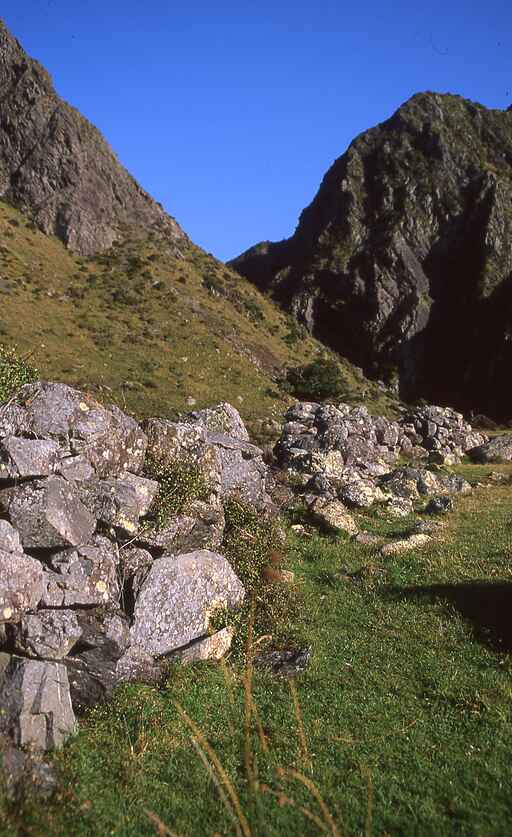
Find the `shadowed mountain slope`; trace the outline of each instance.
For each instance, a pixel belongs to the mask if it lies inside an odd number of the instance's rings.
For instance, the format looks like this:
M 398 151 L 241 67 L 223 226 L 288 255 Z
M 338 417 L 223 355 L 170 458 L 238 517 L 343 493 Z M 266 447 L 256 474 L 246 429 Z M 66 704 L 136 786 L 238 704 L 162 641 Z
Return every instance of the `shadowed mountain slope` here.
M 490 110 L 457 96 L 426 93 L 413 96 L 388 121 L 360 135 L 328 171 L 313 202 L 302 213 L 295 234 L 287 241 L 257 244 L 230 264 L 266 291 L 303 322 L 316 337 L 363 367 L 369 375 L 398 377 L 405 398 L 423 397 L 436 402 L 477 409 L 502 418 L 512 416 L 512 395 L 504 383 L 512 358 L 512 112 Z

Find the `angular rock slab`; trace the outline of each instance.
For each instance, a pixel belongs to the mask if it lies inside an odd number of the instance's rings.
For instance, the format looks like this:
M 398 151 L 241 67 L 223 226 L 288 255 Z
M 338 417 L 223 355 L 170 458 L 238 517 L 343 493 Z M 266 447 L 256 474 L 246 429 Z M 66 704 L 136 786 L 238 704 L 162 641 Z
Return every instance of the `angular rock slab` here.
M 221 475 L 221 492 L 224 499 L 229 497 L 236 496 L 262 510 L 272 508 L 272 501 L 266 489 L 266 482 L 268 470 L 262 459 L 262 453 L 259 448 L 245 441 L 219 433 L 207 433 L 207 441 L 215 446 L 219 456 Z
M 186 416 L 186 420 L 202 425 L 208 432 L 222 434 L 243 441 L 249 442 L 249 434 L 239 413 L 233 406 L 226 402 L 223 402 L 217 405 L 200 410 L 192 412 Z
M 117 570 L 119 560 L 117 546 L 104 537 L 95 535 L 90 544 L 71 550 L 65 550 L 53 556 L 49 561 L 50 570 L 44 573 L 44 587 L 41 602 L 46 607 L 62 607 L 66 608 L 82 605 L 118 604 L 120 591 Z
M 177 557 L 165 556 L 155 561 L 137 599 L 131 631 L 131 642 L 156 655 L 165 655 L 207 634 L 210 616 L 215 609 L 221 607 L 234 607 L 242 602 L 245 594 L 244 588 L 227 561 L 222 555 L 208 550 L 199 550 Z
M 26 483 L 7 489 L 0 494 L 0 501 L 8 513 L 11 521 L 20 534 L 22 543 L 25 548 L 57 548 L 80 545 L 88 542 L 96 527 L 96 520 L 81 502 L 79 493 L 74 485 L 57 476 L 52 476 L 47 479 Z
M 59 458 L 59 446 L 56 442 L 49 440 L 19 438 L 10 436 L 3 439 L 0 443 L 0 479 L 7 479 L 48 476 L 53 473 L 56 469 Z
M 195 501 L 189 504 L 186 514 L 182 514 L 172 518 L 162 527 L 146 529 L 140 533 L 138 539 L 142 545 L 176 554 L 185 553 L 199 549 L 217 549 L 222 542 L 225 526 L 225 519 L 223 509 L 202 501 Z
M 49 660 L 59 660 L 68 655 L 82 636 L 82 630 L 79 624 L 77 614 L 70 610 L 40 610 L 36 613 L 24 616 L 20 623 L 16 628 L 14 643 L 15 650 L 25 656 L 42 658 Z
M 158 482 L 127 473 L 123 478 L 102 480 L 92 479 L 80 483 L 79 490 L 80 496 L 84 505 L 95 518 L 108 526 L 112 526 L 129 535 L 135 534 L 139 527 L 139 518 L 147 513 L 158 490 Z
M 356 523 L 346 507 L 340 501 L 325 499 L 322 497 L 316 497 L 310 507 L 310 511 L 319 525 L 328 531 L 336 533 L 342 532 L 352 536 L 357 535 L 359 530 Z
M 69 448 L 69 453 L 85 456 L 99 477 L 119 476 L 126 471 L 137 473 L 143 468 L 147 440 L 141 429 L 133 419 L 114 406 L 108 409 L 99 404 L 89 396 L 64 384 L 39 381 L 21 388 L 14 400 L 0 407 L 0 435 L 27 436 L 57 441 Z
M 0 549 L 0 622 L 7 622 L 16 620 L 26 612 L 35 609 L 41 600 L 43 593 L 43 568 L 39 561 L 20 552 L 6 552 Z
M 58 663 L 26 659 L 13 656 L 0 677 L 0 704 L 2 711 L 0 718 L 0 727 L 9 733 L 17 746 L 25 746 L 41 751 L 62 746 L 65 740 L 76 728 L 76 722 L 71 702 L 67 672 L 65 667 Z

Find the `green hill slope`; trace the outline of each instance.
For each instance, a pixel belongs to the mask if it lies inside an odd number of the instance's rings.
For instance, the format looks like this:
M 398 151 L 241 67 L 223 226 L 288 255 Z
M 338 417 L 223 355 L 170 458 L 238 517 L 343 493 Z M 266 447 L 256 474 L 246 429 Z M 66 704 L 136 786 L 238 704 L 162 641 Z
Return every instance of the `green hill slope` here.
M 230 400 L 256 429 L 258 421 L 280 415 L 290 398 L 280 383 L 287 367 L 301 365 L 325 354 L 325 348 L 301 331 L 251 284 L 187 240 L 174 244 L 156 237 L 126 242 L 99 256 L 89 258 L 73 256 L 58 239 L 41 234 L 22 214 L 0 201 L 0 291 L 1 297 L 0 342 L 17 346 L 22 353 L 33 353 L 41 375 L 93 390 L 140 417 L 155 414 L 164 416 L 221 400 Z M 394 401 L 349 364 L 339 363 L 346 386 L 346 399 L 364 399 L 378 411 L 393 409 Z

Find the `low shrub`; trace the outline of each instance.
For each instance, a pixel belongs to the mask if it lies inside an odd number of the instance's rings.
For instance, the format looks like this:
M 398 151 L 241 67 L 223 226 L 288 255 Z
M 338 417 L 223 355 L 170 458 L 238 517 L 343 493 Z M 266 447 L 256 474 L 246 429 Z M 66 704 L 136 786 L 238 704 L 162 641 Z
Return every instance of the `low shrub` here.
M 6 401 L 22 386 L 33 381 L 37 378 L 37 370 L 28 362 L 28 358 L 20 357 L 13 348 L 0 345 L 0 402 Z
M 318 358 L 311 363 L 287 369 L 283 384 L 283 388 L 294 396 L 300 399 L 315 401 L 321 401 L 343 397 L 346 393 L 346 383 L 342 372 L 337 362 L 331 358 Z
M 146 465 L 146 476 L 159 481 L 159 490 L 150 511 L 150 518 L 158 528 L 163 527 L 172 517 L 184 512 L 191 501 L 196 500 L 207 500 L 210 492 L 209 486 L 199 465 L 194 460 L 183 458 L 175 458 L 172 463 L 154 458 L 149 458 Z

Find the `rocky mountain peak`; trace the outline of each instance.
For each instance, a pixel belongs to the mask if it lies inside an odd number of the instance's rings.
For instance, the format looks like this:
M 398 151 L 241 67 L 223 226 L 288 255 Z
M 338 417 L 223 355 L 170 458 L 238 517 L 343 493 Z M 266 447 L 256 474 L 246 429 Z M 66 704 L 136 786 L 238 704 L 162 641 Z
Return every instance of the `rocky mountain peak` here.
M 0 196 L 30 216 L 43 233 L 58 235 L 73 252 L 88 255 L 106 250 L 118 239 L 154 231 L 173 241 L 186 236 L 173 218 L 143 190 L 119 162 L 100 132 L 74 108 L 65 102 L 57 95 L 49 74 L 38 62 L 29 57 L 0 20 L 0 94 L 2 102 L 0 114 Z
M 329 169 L 313 202 L 302 212 L 295 234 L 285 242 L 260 244 L 235 259 L 232 265 L 291 310 L 316 336 L 363 367 L 369 374 L 398 377 L 404 397 L 421 397 L 466 408 L 475 406 L 494 415 L 512 414 L 512 399 L 499 383 L 510 360 L 512 250 L 509 243 L 512 232 L 512 113 L 489 109 L 458 96 L 427 92 L 414 95 L 387 121 L 359 135 Z

